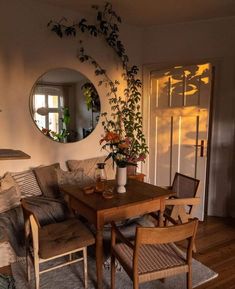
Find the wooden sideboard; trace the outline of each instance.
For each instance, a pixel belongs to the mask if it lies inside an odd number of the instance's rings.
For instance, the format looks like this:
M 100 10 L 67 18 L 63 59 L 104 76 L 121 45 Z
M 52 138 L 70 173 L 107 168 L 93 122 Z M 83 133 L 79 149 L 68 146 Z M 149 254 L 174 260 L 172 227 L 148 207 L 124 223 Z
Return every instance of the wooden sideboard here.
M 138 173 L 134 175 L 128 175 L 129 180 L 130 179 L 134 179 L 142 182 L 144 181 L 145 174 L 139 173 Z

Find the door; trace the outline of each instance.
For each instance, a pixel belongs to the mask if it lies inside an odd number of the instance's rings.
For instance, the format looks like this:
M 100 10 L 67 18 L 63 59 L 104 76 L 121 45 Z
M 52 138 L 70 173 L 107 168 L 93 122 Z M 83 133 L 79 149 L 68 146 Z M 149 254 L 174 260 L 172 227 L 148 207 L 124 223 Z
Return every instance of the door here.
M 207 151 L 209 120 L 209 112 L 211 89 L 211 66 L 208 62 L 207 64 L 174 67 L 174 68 L 162 71 L 152 71 L 151 76 L 150 118 L 150 136 L 149 149 L 150 153 L 149 160 L 149 172 L 150 182 L 156 185 L 163 186 L 167 186 L 172 183 L 175 173 L 178 172 L 199 179 L 200 183 L 197 194 L 201 199 L 201 203 L 193 214 L 203 221 L 206 180 Z

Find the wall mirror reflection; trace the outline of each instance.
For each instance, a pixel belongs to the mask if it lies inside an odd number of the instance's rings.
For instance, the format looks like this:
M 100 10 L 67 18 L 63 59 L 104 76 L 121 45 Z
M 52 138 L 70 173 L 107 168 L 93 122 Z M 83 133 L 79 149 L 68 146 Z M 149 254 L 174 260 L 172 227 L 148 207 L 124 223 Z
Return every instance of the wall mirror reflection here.
M 55 141 L 65 143 L 78 141 L 88 136 L 95 128 L 98 122 L 100 113 L 100 101 L 99 96 L 95 87 L 90 80 L 76 70 L 65 68 L 59 68 L 48 71 L 38 79 L 33 87 L 30 99 L 30 108 L 32 117 L 39 130 L 46 136 Z

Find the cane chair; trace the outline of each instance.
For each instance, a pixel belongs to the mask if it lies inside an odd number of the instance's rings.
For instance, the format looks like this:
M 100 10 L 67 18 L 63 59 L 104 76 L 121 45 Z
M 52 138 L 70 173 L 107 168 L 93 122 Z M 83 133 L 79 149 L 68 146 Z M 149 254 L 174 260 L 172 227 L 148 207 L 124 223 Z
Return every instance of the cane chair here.
M 186 273 L 187 275 L 187 289 L 192 289 L 192 251 L 198 223 L 197 219 L 190 221 L 191 222 L 168 227 L 137 227 L 134 242 L 130 242 L 118 229 L 114 223 L 112 223 L 111 248 L 111 289 L 115 289 L 115 259 L 117 259 L 129 276 L 133 282 L 133 289 L 140 289 L 138 284 L 157 279 L 162 279 L 171 276 Z M 183 240 L 188 240 L 187 250 L 185 255 L 179 250 L 173 242 L 177 242 Z M 118 238 L 121 242 L 117 242 Z
M 193 209 L 195 206 L 200 204 L 200 198 L 196 197 L 197 190 L 199 185 L 199 180 L 177 172 L 176 171 L 172 185 L 169 189 L 176 193 L 176 196 L 170 198 L 166 200 L 165 205 L 166 205 L 166 209 L 164 213 L 164 217 L 166 218 L 166 226 L 169 221 L 174 224 L 177 223 L 184 223 L 188 221 L 192 216 Z
M 28 281 L 30 281 L 30 265 L 33 264 L 35 275 L 35 288 L 39 289 L 39 275 L 61 267 L 72 264 L 76 262 L 83 261 L 84 285 L 85 289 L 87 289 L 88 284 L 87 263 L 87 246 L 94 244 L 95 240 L 92 234 L 80 221 L 75 218 L 71 218 L 58 223 L 49 224 L 41 227 L 37 218 L 24 199 L 20 201 L 23 211 L 25 223 L 25 239 L 26 249 L 27 269 Z M 40 271 L 40 264 L 57 258 L 60 258 L 61 262 L 57 265 Z M 76 257 L 74 254 L 80 252 L 81 257 Z

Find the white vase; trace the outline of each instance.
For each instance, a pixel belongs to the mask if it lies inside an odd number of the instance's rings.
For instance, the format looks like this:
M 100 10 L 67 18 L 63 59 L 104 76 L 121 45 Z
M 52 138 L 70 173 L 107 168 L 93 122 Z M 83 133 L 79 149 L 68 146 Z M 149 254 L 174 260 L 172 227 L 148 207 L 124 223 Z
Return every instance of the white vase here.
M 117 173 L 116 177 L 117 185 L 117 192 L 120 193 L 125 193 L 126 191 L 125 184 L 126 186 L 127 178 L 127 168 L 125 167 L 117 167 Z

